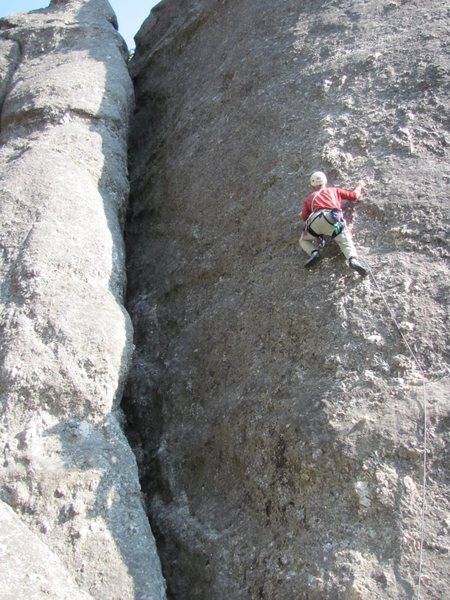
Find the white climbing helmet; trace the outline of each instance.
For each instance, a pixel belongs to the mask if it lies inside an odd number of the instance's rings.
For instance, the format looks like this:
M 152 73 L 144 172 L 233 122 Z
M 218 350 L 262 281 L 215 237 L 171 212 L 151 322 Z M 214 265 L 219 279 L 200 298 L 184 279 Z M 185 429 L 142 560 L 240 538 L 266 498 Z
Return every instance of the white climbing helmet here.
M 316 171 L 311 175 L 310 180 L 312 187 L 316 187 L 325 185 L 327 183 L 327 179 L 326 174 L 320 171 Z

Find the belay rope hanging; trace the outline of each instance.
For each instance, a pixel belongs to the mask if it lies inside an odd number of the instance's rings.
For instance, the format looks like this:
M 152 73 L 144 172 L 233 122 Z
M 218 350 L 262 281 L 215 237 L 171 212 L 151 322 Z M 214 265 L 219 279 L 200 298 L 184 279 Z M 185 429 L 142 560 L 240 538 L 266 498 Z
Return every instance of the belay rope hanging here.
M 423 553 L 425 524 L 426 502 L 427 474 L 427 423 L 428 423 L 426 394 L 425 391 L 425 381 L 426 375 L 422 366 L 414 351 L 403 333 L 397 320 L 394 314 L 385 298 L 384 294 L 377 282 L 372 270 L 366 261 L 370 275 L 381 298 L 406 347 L 409 352 L 421 375 L 422 383 L 422 398 L 423 422 L 423 459 L 422 495 L 421 518 L 418 573 L 417 586 L 417 592 L 416 599 L 420 600 L 421 596 L 421 589 L 423 565 Z

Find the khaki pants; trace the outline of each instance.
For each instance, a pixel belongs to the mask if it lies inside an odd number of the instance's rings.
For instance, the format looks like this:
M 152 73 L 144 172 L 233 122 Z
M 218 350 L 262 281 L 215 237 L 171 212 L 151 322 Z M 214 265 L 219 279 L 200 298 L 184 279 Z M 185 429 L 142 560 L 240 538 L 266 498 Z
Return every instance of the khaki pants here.
M 333 238 L 337 243 L 340 249 L 346 258 L 357 257 L 357 253 L 353 242 L 352 237 L 347 225 L 345 225 L 341 233 Z M 313 231 L 319 235 L 323 235 L 332 236 L 333 232 L 333 225 L 324 217 L 331 211 L 326 211 L 321 213 L 313 220 L 311 228 Z M 317 238 L 315 237 L 305 229 L 302 234 L 300 240 L 300 244 L 309 256 L 315 250 L 317 250 Z

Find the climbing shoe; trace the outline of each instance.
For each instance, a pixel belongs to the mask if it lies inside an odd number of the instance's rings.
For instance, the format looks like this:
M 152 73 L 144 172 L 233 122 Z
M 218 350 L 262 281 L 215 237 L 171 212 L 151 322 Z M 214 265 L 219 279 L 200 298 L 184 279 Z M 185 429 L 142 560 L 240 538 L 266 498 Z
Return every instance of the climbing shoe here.
M 368 274 L 368 270 L 355 258 L 353 257 L 349 259 L 349 263 L 350 267 L 356 271 L 362 276 L 366 276 Z
M 305 264 L 305 268 L 310 269 L 314 264 L 320 260 L 320 255 L 318 251 L 319 250 L 315 250 L 311 253 L 310 257 Z

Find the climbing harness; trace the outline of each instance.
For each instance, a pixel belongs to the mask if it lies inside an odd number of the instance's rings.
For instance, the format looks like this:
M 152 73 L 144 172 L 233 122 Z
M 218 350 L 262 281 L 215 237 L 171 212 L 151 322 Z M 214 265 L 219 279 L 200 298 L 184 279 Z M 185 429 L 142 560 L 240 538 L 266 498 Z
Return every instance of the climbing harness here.
M 385 298 L 384 294 L 377 282 L 372 270 L 366 261 L 367 267 L 371 277 L 380 296 L 405 345 L 418 369 L 422 377 L 422 398 L 423 422 L 423 457 L 422 497 L 421 522 L 419 553 L 419 561 L 417 587 L 417 594 L 416 599 L 420 600 L 421 596 L 421 589 L 423 565 L 423 554 L 425 530 L 426 506 L 427 474 L 427 439 L 428 435 L 427 430 L 428 416 L 427 403 L 425 391 L 425 382 L 426 374 L 420 362 L 401 329 L 399 324 L 394 314 Z
M 312 224 L 319 218 L 324 218 L 333 228 L 333 232 L 330 238 L 334 238 L 342 232 L 345 227 L 345 221 L 343 217 L 342 212 L 336 209 L 331 210 L 327 209 L 320 209 L 309 216 L 305 227 L 308 232 L 315 237 L 319 238 L 322 237 L 322 234 L 317 234 L 312 228 Z
M 333 209 L 324 208 L 314 211 L 314 204 L 316 200 L 326 188 L 322 188 L 316 192 L 311 201 L 311 212 L 305 224 L 305 230 L 316 238 L 322 238 L 322 234 L 317 234 L 312 228 L 312 224 L 317 220 L 315 219 L 324 218 L 333 228 L 333 232 L 330 238 L 334 238 L 342 232 L 346 224 L 341 210 L 337 207 Z

